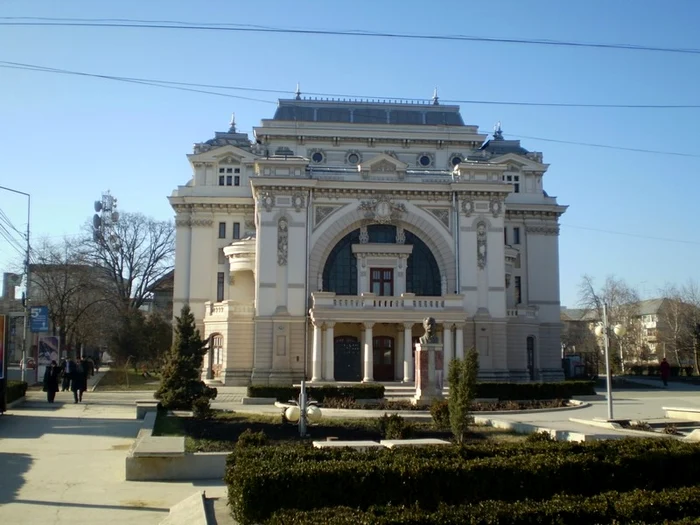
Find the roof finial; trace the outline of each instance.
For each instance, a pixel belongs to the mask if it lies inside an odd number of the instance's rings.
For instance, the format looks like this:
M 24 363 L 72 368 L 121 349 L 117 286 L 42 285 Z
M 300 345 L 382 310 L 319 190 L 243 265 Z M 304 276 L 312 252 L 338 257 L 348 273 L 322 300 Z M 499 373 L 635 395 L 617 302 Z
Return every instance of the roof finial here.
M 438 93 L 438 89 L 439 88 L 435 87 L 433 95 L 432 102 L 433 105 L 437 105 L 439 104 L 438 99 L 439 101 Z
M 232 113 L 231 116 L 230 124 L 229 133 L 235 133 L 236 131 L 235 113 Z
M 503 134 L 500 121 L 498 121 L 494 127 L 494 139 L 499 140 L 503 140 Z
M 296 100 L 301 100 L 301 94 L 300 87 L 300 83 L 297 83 L 296 87 L 295 96 Z

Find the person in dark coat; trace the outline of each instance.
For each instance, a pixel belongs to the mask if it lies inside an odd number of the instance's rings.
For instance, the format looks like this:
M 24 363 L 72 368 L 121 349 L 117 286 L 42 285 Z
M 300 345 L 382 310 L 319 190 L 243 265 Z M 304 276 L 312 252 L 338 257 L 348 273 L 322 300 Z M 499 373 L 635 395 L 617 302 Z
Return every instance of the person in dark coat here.
M 61 391 L 64 392 L 68 391 L 70 388 L 70 361 L 67 359 L 63 359 L 60 364 L 61 378 L 62 378 Z
M 71 374 L 71 388 L 74 398 L 74 403 L 81 402 L 83 393 L 86 389 L 87 379 L 87 366 L 82 359 L 76 363 L 73 371 Z
M 668 387 L 668 381 L 670 374 L 670 366 L 665 356 L 660 363 L 660 374 L 664 385 L 664 389 Z
M 57 365 L 56 361 L 52 361 L 50 365 L 46 369 L 43 380 L 43 391 L 47 393 L 47 401 L 52 404 L 59 389 L 59 385 L 60 369 Z
M 79 401 L 82 401 L 83 394 L 87 389 L 87 384 L 88 378 L 93 375 L 92 363 L 82 355 L 79 362 L 79 366 L 83 371 L 83 376 L 81 389 L 79 393 Z

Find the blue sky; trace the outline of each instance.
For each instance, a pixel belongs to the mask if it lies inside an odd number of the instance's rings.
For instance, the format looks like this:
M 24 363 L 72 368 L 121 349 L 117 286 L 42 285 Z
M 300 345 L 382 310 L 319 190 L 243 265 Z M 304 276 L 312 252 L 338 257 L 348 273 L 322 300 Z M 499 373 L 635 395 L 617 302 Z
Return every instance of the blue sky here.
M 0 26 L 0 60 L 110 75 L 293 91 L 297 81 L 305 92 L 429 99 L 436 85 L 442 100 L 458 100 L 640 104 L 699 104 L 700 55 L 492 43 L 147 29 Z M 108 189 L 118 198 L 121 210 L 140 211 L 165 220 L 173 216 L 165 197 L 191 177 L 186 155 L 194 142 L 210 139 L 215 130 L 225 130 L 231 111 L 236 113 L 239 130 L 247 131 L 274 113 L 276 94 L 231 91 L 227 93 L 269 101 L 257 102 L 81 77 L 0 68 L 0 183 L 32 194 L 32 236 L 75 235 L 92 214 L 92 202 Z M 521 138 L 526 149 L 541 151 L 550 166 L 544 188 L 570 208 L 563 217 L 560 244 L 562 305 L 575 306 L 580 277 L 587 272 L 601 284 L 607 274 L 623 278 L 650 297 L 667 282 L 681 284 L 697 276 L 700 242 L 696 233 L 698 158 L 588 147 L 540 140 L 547 139 L 700 155 L 697 126 L 698 109 L 593 109 L 462 104 L 463 119 L 488 131 L 500 120 L 506 137 Z M 570 2 L 549 0 L 482 2 L 449 1 L 243 2 L 216 0 L 200 3 L 166 0 L 103 2 L 88 1 L 6 0 L 0 4 L 0 17 L 17 16 L 170 20 L 229 23 L 316 29 L 346 29 L 615 43 L 700 49 L 700 3 L 692 0 L 635 0 Z M 26 226 L 26 199 L 0 190 L 0 207 L 20 230 Z M 0 270 L 10 270 L 19 258 L 10 245 L 0 238 Z

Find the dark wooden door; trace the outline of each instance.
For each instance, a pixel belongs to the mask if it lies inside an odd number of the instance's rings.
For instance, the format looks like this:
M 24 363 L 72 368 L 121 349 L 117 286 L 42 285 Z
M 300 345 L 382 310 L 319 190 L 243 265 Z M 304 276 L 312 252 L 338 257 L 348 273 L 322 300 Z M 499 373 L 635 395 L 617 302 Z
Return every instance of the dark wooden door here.
M 357 338 L 350 336 L 337 336 L 334 342 L 334 377 L 336 381 L 351 381 L 353 382 L 362 380 L 362 364 L 360 343 Z
M 395 377 L 394 361 L 395 357 L 394 338 L 389 336 L 377 336 L 373 338 L 373 372 L 375 381 L 393 381 Z
M 371 268 L 370 290 L 377 296 L 393 296 L 393 286 L 394 288 L 393 272 L 393 268 Z

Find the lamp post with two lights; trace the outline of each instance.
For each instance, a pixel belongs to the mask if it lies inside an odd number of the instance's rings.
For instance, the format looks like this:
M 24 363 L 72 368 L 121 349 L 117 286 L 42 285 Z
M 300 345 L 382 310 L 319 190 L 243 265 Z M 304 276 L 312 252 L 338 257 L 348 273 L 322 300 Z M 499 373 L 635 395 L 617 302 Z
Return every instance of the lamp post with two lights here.
M 607 306 L 603 303 L 603 316 L 602 323 L 597 324 L 595 330 L 595 334 L 600 337 L 602 336 L 604 341 L 604 350 L 606 374 L 606 387 L 608 415 L 608 420 L 613 420 L 613 408 L 612 389 L 611 372 L 609 346 L 609 340 L 611 331 L 618 337 L 624 336 L 626 332 L 626 328 L 621 324 L 617 324 L 613 326 L 608 326 L 607 311 Z

